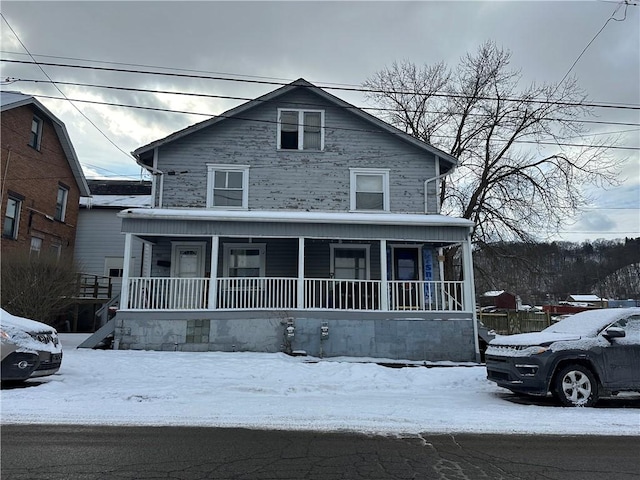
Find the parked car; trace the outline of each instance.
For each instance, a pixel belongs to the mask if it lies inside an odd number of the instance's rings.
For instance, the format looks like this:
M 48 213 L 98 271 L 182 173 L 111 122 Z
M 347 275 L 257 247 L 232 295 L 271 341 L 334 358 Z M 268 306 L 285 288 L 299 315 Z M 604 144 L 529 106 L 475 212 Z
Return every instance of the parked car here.
M 497 337 L 490 342 L 485 354 L 487 378 L 500 386 L 517 393 L 544 396 L 550 393 L 566 406 L 593 406 L 600 397 L 614 395 L 624 391 L 640 391 L 640 308 L 619 308 L 594 310 L 578 313 L 558 322 L 539 332 L 502 336 Z
M 50 326 L 40 322 L 12 315 L 0 308 L 0 337 L 1 381 L 22 381 L 29 378 L 46 376 L 54 374 L 59 370 L 62 360 L 62 348 L 56 330 Z

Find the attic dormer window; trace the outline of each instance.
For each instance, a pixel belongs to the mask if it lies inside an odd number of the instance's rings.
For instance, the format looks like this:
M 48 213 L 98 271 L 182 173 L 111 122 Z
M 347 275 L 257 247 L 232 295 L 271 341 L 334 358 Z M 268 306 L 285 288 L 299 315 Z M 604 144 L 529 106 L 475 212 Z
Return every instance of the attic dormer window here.
M 312 150 L 321 151 L 324 147 L 324 111 L 318 110 L 286 109 L 278 109 L 278 149 L 287 150 Z

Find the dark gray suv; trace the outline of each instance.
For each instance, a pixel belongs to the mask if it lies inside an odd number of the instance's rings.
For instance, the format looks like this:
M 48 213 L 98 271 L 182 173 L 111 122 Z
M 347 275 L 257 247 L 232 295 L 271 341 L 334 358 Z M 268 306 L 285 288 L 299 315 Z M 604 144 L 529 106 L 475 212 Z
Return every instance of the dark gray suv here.
M 500 336 L 491 341 L 486 351 L 487 378 L 500 386 L 517 393 L 544 396 L 550 393 L 566 406 L 593 406 L 601 396 L 615 395 L 624 391 L 640 391 L 640 308 L 621 308 L 592 310 L 573 315 L 539 332 L 504 336 Z

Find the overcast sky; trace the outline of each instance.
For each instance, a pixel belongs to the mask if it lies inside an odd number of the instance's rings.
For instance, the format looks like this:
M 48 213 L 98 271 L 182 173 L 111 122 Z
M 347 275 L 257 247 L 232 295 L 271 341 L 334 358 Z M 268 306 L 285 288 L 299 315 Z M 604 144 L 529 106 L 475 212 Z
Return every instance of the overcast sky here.
M 320 86 L 357 86 L 393 61 L 408 60 L 419 65 L 444 61 L 453 67 L 465 53 L 475 51 L 481 43 L 489 39 L 512 51 L 512 67 L 522 69 L 522 84 L 560 81 L 590 42 L 594 40 L 572 70 L 592 102 L 640 106 L 640 6 L 605 1 L 573 2 L 100 2 L 15 2 L 2 0 L 2 25 L 2 60 L 29 60 L 24 47 L 40 62 L 99 66 L 134 70 L 154 66 L 156 71 L 226 76 L 236 81 L 194 79 L 49 66 L 41 67 L 53 81 L 253 98 L 279 86 L 244 82 L 237 79 L 288 82 L 301 77 Z M 43 97 L 62 97 L 53 85 L 28 81 L 48 79 L 37 66 L 2 62 L 1 76 L 23 79 L 13 83 L 3 82 L 2 89 L 34 94 L 65 123 L 87 176 L 140 178 L 140 169 L 127 152 L 208 117 L 80 103 L 74 103 L 116 146 L 112 144 L 68 102 Z M 597 119 L 608 123 L 590 125 L 596 141 L 605 132 L 617 132 L 619 145 L 632 149 L 617 149 L 623 185 L 610 191 L 591 190 L 595 197 L 590 209 L 553 238 L 574 241 L 640 236 L 640 109 L 609 108 L 596 110 Z M 240 104 L 242 100 L 212 99 L 164 94 L 140 93 L 58 84 L 68 98 L 144 106 L 214 115 Z M 357 93 L 329 89 L 334 94 L 358 106 L 371 106 Z

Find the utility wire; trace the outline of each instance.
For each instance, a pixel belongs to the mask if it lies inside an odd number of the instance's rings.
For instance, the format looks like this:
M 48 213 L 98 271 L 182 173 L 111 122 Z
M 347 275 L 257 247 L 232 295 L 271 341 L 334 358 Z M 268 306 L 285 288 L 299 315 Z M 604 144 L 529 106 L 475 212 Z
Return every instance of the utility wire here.
M 260 80 L 249 80 L 207 75 L 200 75 L 164 72 L 157 72 L 145 70 L 122 69 L 116 68 L 41 62 L 35 64 L 56 67 L 71 68 L 92 70 L 135 74 L 156 75 L 172 77 L 207 80 L 225 81 L 269 85 L 274 85 L 279 87 L 289 85 L 288 83 Z M 495 100 L 576 107 L 584 107 L 617 109 L 640 110 L 640 105 L 616 103 L 602 103 L 570 102 L 554 100 L 536 99 L 499 98 L 487 96 L 475 97 L 481 100 Z M 377 89 L 338 87 L 315 85 L 313 86 L 325 90 L 338 90 L 362 93 L 389 93 L 409 95 L 420 95 L 422 92 L 395 90 L 390 92 Z M 429 95 L 436 97 L 467 99 L 471 97 L 466 95 L 453 93 L 440 93 L 436 92 Z M 1 59 L 5 63 L 30 64 L 35 63 L 21 60 Z
M 252 101 L 263 101 L 258 98 L 241 97 L 200 93 L 142 88 L 126 87 L 109 85 L 75 82 L 67 82 L 57 81 L 56 83 L 60 85 L 64 85 L 93 88 L 98 88 L 140 93 L 144 93 L 163 94 L 227 100 Z M 584 123 L 605 124 L 629 126 L 640 126 L 640 123 L 615 122 L 591 120 L 571 119 L 548 117 L 544 117 L 545 120 L 558 121 L 570 123 Z M 397 110 L 392 108 L 374 107 L 365 107 L 350 106 L 346 107 L 338 107 L 350 110 L 357 109 L 384 112 L 396 112 Z M 16 78 L 11 78 L 12 82 L 49 83 L 47 80 Z M 444 114 L 450 112 L 438 111 L 429 111 L 427 110 L 423 113 L 436 114 Z M 475 113 L 466 113 L 470 116 L 483 116 L 483 114 Z M 313 103 L 305 102 L 304 105 L 313 106 Z M 520 117 L 505 117 L 505 119 L 515 119 Z M 407 110 L 410 112 L 416 112 L 418 111 Z M 288 102 L 294 105 L 295 102 Z
M 578 62 L 580 60 L 587 50 L 600 34 L 608 24 L 612 20 L 620 22 L 626 20 L 627 9 L 629 5 L 628 1 L 618 2 L 618 4 L 611 15 L 600 29 L 584 48 L 582 51 L 573 63 L 562 79 L 558 84 L 554 92 L 555 93 L 563 82 L 564 82 Z M 622 19 L 616 19 L 615 16 L 618 11 L 623 5 L 625 5 L 624 16 Z
M 4 15 L 0 11 L 0 15 L 17 40 L 27 53 L 34 63 L 57 90 L 71 105 L 79 113 L 107 140 L 117 149 L 131 159 L 131 155 L 121 148 L 109 137 L 86 115 L 67 97 L 46 72 L 40 64 L 35 59 L 31 54 L 25 44 L 21 40 Z
M 129 108 L 145 110 L 168 113 L 175 113 L 191 115 L 203 116 L 211 118 L 223 118 L 248 121 L 259 123 L 273 124 L 277 124 L 279 121 L 249 118 L 236 115 L 214 115 L 207 113 L 179 110 L 156 107 L 151 107 L 109 102 L 104 102 L 92 100 L 72 99 L 75 102 Z M 640 147 L 607 145 L 593 145 L 568 143 L 520 140 L 514 140 L 515 143 L 563 146 L 593 148 L 605 148 L 627 150 L 640 150 Z M 325 125 L 324 128 L 329 130 L 377 133 L 377 131 L 371 130 L 342 127 L 333 127 Z M 36 97 L 60 100 L 62 98 L 57 97 L 37 94 Z M 454 137 L 443 135 L 431 135 L 435 138 L 452 138 Z M 398 129 L 398 134 L 407 134 Z

